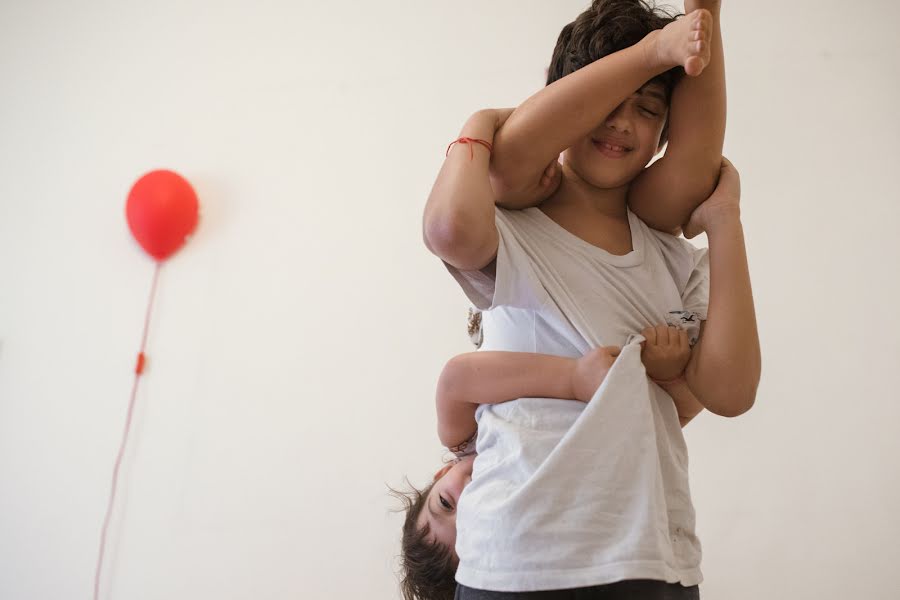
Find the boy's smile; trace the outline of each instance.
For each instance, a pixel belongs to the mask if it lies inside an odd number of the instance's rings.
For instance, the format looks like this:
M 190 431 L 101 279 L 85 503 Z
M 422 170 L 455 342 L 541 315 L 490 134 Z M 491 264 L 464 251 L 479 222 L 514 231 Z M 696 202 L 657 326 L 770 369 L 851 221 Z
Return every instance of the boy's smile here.
M 623 140 L 618 139 L 614 136 L 601 136 L 599 139 L 592 137 L 591 140 L 595 148 L 605 156 L 609 158 L 619 158 L 623 157 L 629 152 L 634 149 Z

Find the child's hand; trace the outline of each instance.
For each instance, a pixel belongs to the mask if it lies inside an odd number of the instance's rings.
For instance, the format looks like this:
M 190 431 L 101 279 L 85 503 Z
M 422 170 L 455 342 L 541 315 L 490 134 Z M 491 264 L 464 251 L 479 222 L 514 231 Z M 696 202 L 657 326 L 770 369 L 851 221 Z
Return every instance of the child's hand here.
M 576 361 L 572 374 L 572 387 L 574 399 L 585 403 L 590 401 L 605 378 L 620 351 L 620 347 L 600 347 L 590 351 Z
M 641 333 L 647 340 L 643 343 L 642 360 L 649 378 L 658 381 L 671 381 L 682 375 L 692 354 L 686 331 L 682 329 L 665 325 L 645 329 Z
M 499 109 L 489 109 L 494 113 L 495 117 L 495 121 L 494 134 L 498 131 L 508 119 L 510 115 L 514 112 L 515 108 L 501 108 Z
M 741 191 L 739 174 L 731 162 L 723 157 L 720 171 L 718 184 L 712 195 L 699 206 L 692 214 L 688 222 L 684 227 L 684 234 L 686 238 L 691 238 L 703 232 L 707 232 L 721 224 L 740 219 L 740 195 Z

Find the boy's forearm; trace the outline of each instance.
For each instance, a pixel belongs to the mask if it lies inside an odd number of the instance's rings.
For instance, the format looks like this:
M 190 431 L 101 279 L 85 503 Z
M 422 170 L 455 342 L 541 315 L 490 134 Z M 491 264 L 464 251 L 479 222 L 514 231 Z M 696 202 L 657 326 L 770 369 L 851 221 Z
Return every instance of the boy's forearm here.
M 488 149 L 479 144 L 459 143 L 453 145 L 444 162 L 430 194 L 425 208 L 423 222 L 423 235 L 427 248 L 459 269 L 477 269 L 485 266 L 469 262 L 480 262 L 479 245 L 488 244 L 497 236 L 494 221 L 494 197 L 488 174 L 490 155 Z M 460 135 L 492 142 L 497 121 L 496 111 L 484 110 L 472 115 L 462 129 Z
M 704 324 L 700 340 L 694 349 L 686 371 L 687 382 L 699 401 L 712 412 L 724 416 L 737 416 L 749 410 L 754 402 L 761 369 L 760 348 L 742 225 L 737 216 L 708 229 L 710 272 L 710 294 L 707 320 Z
M 672 397 L 682 428 L 687 424 L 703 410 L 703 406 L 692 392 L 686 381 L 682 378 L 675 382 L 659 385 Z
M 530 97 L 515 110 L 497 133 L 491 169 L 499 188 L 496 193 L 508 201 L 504 206 L 515 208 L 516 192 L 523 190 L 540 178 L 545 167 L 563 151 L 592 130 L 623 101 L 643 84 L 673 66 L 664 64 L 657 58 L 654 33 L 635 45 L 605 57 L 556 81 Z
M 706 8 L 712 13 L 714 25 L 712 33 L 710 62 L 701 75 L 694 77 L 683 77 L 674 89 L 670 106 L 668 125 L 668 143 L 665 155 L 646 169 L 633 183 L 629 190 L 629 202 L 632 209 L 650 226 L 663 231 L 671 231 L 686 223 L 692 211 L 708 197 L 715 188 L 721 162 L 726 124 L 726 98 L 725 67 L 720 22 L 721 4 L 719 0 L 696 0 L 686 5 L 686 13 L 691 9 Z

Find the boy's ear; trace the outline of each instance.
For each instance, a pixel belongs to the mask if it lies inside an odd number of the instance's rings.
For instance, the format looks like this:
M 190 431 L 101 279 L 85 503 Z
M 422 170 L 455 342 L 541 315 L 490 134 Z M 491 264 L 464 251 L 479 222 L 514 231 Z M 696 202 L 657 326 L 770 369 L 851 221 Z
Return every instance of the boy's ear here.
M 665 148 L 667 144 L 668 140 L 668 133 L 670 113 L 667 113 L 666 119 L 661 132 L 656 153 L 657 155 L 661 153 Z
M 435 473 L 433 480 L 436 481 L 443 477 L 452 467 L 454 465 L 451 463 L 447 464 Z

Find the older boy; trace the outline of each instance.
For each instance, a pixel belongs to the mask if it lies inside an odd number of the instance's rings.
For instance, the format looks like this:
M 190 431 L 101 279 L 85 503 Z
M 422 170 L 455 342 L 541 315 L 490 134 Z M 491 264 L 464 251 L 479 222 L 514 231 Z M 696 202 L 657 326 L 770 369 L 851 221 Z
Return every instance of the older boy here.
M 558 403 L 534 397 L 478 409 L 478 453 L 472 478 L 457 506 L 458 598 L 521 597 L 510 593 L 566 589 L 544 597 L 599 596 L 617 588 L 625 597 L 697 598 L 700 554 L 687 476 L 687 452 L 672 399 L 646 376 L 640 360 L 640 339 L 631 335 L 673 313 L 706 319 L 683 381 L 706 409 L 726 417 L 740 414 L 752 406 L 759 374 L 759 350 L 738 206 L 737 173 L 726 163 L 716 192 L 690 217 L 687 232 L 708 231 L 712 259 L 683 241 L 651 230 L 626 207 L 629 186 L 658 148 L 667 109 L 667 88 L 652 79 L 678 65 L 701 71 L 708 59 L 709 15 L 693 14 L 658 31 L 651 25 L 639 41 L 585 67 L 603 113 L 591 124 L 573 103 L 571 117 L 585 130 L 572 142 L 574 126 L 556 141 L 569 143 L 557 190 L 537 209 L 495 212 L 482 190 L 465 189 L 475 179 L 453 176 L 463 169 L 488 170 L 488 153 L 480 145 L 454 146 L 430 197 L 425 216 L 425 239 L 430 249 L 445 261 L 474 304 L 485 310 L 486 348 L 579 357 L 592 347 L 624 345 L 621 354 L 589 405 L 558 407 Z M 461 136 L 492 140 L 499 116 L 494 110 L 474 114 Z M 574 89 L 565 78 L 543 90 L 545 98 Z M 709 276 L 713 284 L 707 313 Z

